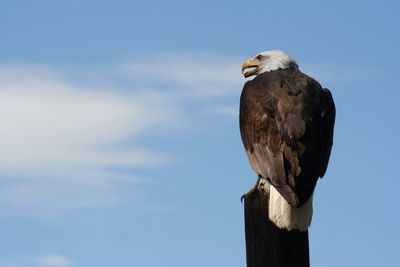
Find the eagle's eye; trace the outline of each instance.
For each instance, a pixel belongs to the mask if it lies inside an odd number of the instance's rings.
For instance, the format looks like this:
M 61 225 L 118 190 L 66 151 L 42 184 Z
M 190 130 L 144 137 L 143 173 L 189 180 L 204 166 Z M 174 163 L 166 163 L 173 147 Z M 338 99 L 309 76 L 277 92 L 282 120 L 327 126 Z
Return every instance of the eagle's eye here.
M 255 57 L 259 60 L 262 60 L 263 58 L 263 56 L 262 55 L 258 55 Z

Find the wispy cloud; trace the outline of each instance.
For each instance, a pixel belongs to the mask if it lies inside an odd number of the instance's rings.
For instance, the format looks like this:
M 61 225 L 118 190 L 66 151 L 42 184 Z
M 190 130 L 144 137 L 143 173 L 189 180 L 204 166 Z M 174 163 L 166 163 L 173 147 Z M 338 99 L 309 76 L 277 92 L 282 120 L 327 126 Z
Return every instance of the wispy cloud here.
M 0 128 L 0 208 L 38 214 L 46 213 L 57 214 L 69 209 L 108 205 L 123 201 L 124 197 L 120 193 L 121 184 L 136 182 L 135 169 L 161 165 L 169 162 L 175 157 L 157 148 L 156 141 L 153 147 L 144 146 L 142 141 L 149 143 L 148 135 L 163 135 L 167 133 L 176 138 L 181 130 L 191 128 L 192 120 L 199 126 L 199 118 L 207 121 L 208 116 L 232 119 L 238 115 L 238 99 L 244 81 L 240 72 L 240 64 L 243 58 L 239 56 L 225 56 L 201 53 L 187 54 L 158 54 L 140 57 L 108 66 L 95 66 L 70 69 L 57 69 L 49 66 L 21 65 L 0 65 L 0 113 L 2 117 Z M 323 82 L 332 80 L 336 72 L 314 64 L 306 64 L 301 68 Z M 132 172 L 117 172 L 119 168 L 130 168 Z
M 73 266 L 71 261 L 66 257 L 60 254 L 47 254 L 39 256 L 35 259 L 35 263 L 39 265 L 39 266 L 48 267 L 68 267 Z
M 156 93 L 144 92 L 127 95 L 120 94 L 114 91 L 97 91 L 89 89 L 76 87 L 60 81 L 51 81 L 45 79 L 35 82 L 7 84 L 6 86 L 0 84 L 0 113 L 3 114 L 0 129 L 0 145 L 2 149 L 0 156 L 0 169 L 5 170 L 12 170 L 17 171 L 21 165 L 29 172 L 46 168 L 57 168 L 65 166 L 74 166 L 85 167 L 93 165 L 124 165 L 151 164 L 158 161 L 160 157 L 152 157 L 144 151 L 135 152 L 133 148 L 116 149 L 114 146 L 130 138 L 141 134 L 153 126 L 161 127 L 169 119 L 174 118 L 174 109 L 172 104 L 166 103 L 166 99 Z
M 171 83 L 181 96 L 185 96 L 198 98 L 219 97 L 234 94 L 240 91 L 241 85 L 243 81 L 240 71 L 240 63 L 242 58 L 238 56 L 226 56 L 207 54 L 192 54 L 189 53 L 185 54 L 172 55 L 164 54 L 156 55 L 150 58 L 146 58 L 122 64 L 117 71 L 122 75 L 128 75 L 137 81 L 148 82 L 154 81 L 151 77 L 158 78 L 155 80 L 165 83 Z
M 191 117 L 197 112 L 201 115 L 233 115 L 238 111 L 230 105 L 218 101 L 227 97 L 239 94 L 242 82 L 238 68 L 240 60 L 236 57 L 225 57 L 203 54 L 189 55 L 160 55 L 148 58 L 142 58 L 126 63 L 117 64 L 112 67 L 85 69 L 82 73 L 78 70 L 64 72 L 47 66 L 17 65 L 0 65 L 0 112 L 2 119 L 0 126 L 0 178 L 2 182 L 0 189 L 0 208 L 39 213 L 43 212 L 58 213 L 70 209 L 114 204 L 124 199 L 118 192 L 121 182 L 132 182 L 137 178 L 132 174 L 115 173 L 116 168 L 139 168 L 164 164 L 170 161 L 173 155 L 167 155 L 156 147 L 151 148 L 141 145 L 141 140 L 145 140 L 149 132 L 161 135 L 172 130 L 177 134 L 178 130 L 188 126 Z M 100 86 L 92 78 L 96 77 L 109 81 Z
M 118 201 L 119 197 L 112 191 L 114 182 L 123 179 L 132 181 L 132 177 L 124 177 L 109 170 L 121 167 L 138 167 L 158 165 L 168 161 L 169 157 L 161 152 L 142 147 L 137 140 L 149 131 L 155 129 L 159 131 L 174 124 L 179 117 L 178 109 L 168 96 L 152 90 L 138 90 L 134 92 L 123 92 L 116 89 L 100 89 L 83 87 L 62 79 L 53 70 L 41 67 L 23 66 L 2 66 L 0 70 L 0 112 L 2 119 L 0 126 L 0 169 L 1 177 L 4 181 L 0 189 L 0 207 L 25 208 L 29 210 L 54 208 L 53 210 L 109 204 Z

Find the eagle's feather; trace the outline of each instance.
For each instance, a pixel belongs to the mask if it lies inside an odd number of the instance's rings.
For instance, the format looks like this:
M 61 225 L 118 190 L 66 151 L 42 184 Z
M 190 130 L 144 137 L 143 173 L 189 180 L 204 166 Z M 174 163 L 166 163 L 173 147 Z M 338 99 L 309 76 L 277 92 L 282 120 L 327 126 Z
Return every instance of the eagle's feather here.
M 330 155 L 333 137 L 333 128 L 335 117 L 335 107 L 330 91 L 321 87 L 319 83 L 312 78 L 304 74 L 296 68 L 279 69 L 257 75 L 253 80 L 246 82 L 240 100 L 240 128 L 242 140 L 251 165 L 257 174 L 268 180 L 271 184 L 292 207 L 300 207 L 306 203 L 312 195 L 318 178 L 324 176 Z

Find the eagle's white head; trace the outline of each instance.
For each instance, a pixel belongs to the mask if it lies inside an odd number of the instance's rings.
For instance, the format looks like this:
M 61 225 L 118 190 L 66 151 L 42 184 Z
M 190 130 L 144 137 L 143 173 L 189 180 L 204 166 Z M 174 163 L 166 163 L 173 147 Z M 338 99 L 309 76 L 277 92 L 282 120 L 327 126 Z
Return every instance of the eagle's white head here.
M 245 61 L 242 66 L 242 72 L 246 78 L 254 75 L 258 75 L 262 73 L 271 71 L 279 69 L 298 68 L 297 62 L 281 50 L 271 50 L 269 51 L 265 51 L 258 54 L 256 56 Z

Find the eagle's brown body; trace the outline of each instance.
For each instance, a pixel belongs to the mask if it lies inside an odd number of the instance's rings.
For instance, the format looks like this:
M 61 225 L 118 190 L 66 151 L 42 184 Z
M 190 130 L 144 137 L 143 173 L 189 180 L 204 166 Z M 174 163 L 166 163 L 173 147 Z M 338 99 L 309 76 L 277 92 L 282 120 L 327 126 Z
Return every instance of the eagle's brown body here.
M 280 69 L 263 73 L 246 83 L 243 89 L 240 102 L 240 128 L 242 140 L 252 167 L 258 175 L 268 180 L 290 204 L 297 207 L 302 205 L 309 199 L 313 192 L 318 178 L 324 176 L 330 155 L 332 145 L 335 116 L 335 107 L 330 91 L 322 88 L 318 82 L 301 72 L 296 68 Z

